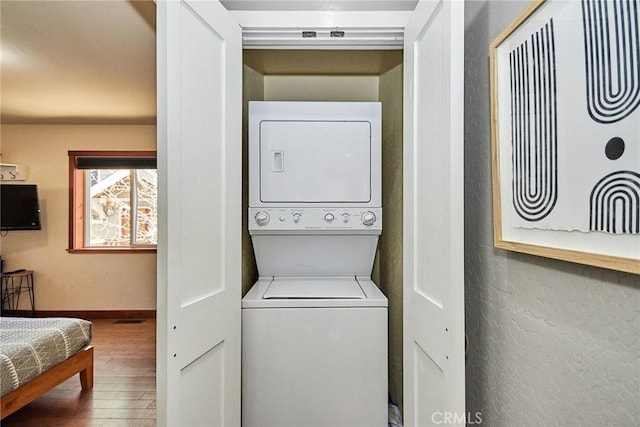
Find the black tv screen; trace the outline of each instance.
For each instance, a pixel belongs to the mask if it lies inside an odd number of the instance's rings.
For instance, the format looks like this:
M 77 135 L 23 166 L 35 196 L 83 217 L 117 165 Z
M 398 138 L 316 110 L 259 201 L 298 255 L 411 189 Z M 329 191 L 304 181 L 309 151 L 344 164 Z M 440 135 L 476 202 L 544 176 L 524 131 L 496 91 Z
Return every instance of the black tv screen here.
M 36 185 L 16 184 L 2 184 L 0 187 L 0 228 L 2 231 L 13 230 L 41 230 L 40 216 L 40 212 Z

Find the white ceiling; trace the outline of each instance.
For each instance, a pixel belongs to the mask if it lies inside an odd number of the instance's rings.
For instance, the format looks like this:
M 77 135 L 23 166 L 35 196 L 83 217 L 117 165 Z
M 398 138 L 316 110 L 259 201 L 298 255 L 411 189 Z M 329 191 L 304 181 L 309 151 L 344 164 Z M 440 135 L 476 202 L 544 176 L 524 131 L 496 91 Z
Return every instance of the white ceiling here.
M 156 116 L 155 5 L 152 0 L 62 1 L 0 0 L 0 94 L 0 120 L 4 123 L 106 123 L 153 124 Z M 335 1 L 283 0 L 221 0 L 229 10 L 352 10 L 413 10 L 418 0 L 339 0 Z
M 1 123 L 155 123 L 156 110 L 155 51 L 155 4 L 151 1 L 37 1 L 25 0 L 15 1 L 1 0 L 0 4 L 1 52 Z

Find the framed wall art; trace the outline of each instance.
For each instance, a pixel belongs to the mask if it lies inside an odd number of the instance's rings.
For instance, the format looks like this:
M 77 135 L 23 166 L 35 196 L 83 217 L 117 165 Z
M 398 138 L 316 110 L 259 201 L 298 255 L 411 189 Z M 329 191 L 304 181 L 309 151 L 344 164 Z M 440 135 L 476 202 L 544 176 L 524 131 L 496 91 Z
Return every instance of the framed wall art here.
M 492 44 L 490 52 L 492 116 L 492 165 L 495 247 L 640 274 L 640 0 L 545 0 L 533 2 Z

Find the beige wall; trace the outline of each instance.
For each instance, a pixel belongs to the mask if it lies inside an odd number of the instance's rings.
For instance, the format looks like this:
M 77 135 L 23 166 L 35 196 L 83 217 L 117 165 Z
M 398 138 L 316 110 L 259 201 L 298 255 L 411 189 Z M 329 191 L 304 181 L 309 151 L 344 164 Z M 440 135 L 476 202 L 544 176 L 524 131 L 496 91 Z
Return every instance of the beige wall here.
M 2 162 L 23 164 L 29 167 L 29 177 L 25 183 L 37 184 L 41 208 L 42 231 L 11 231 L 0 239 L 2 257 L 7 261 L 6 270 L 22 268 L 35 270 L 36 280 L 36 310 L 151 310 L 156 308 L 156 254 L 68 254 L 68 150 L 156 150 L 156 127 L 151 125 L 2 125 L 1 130 L 1 140 Z M 20 308 L 27 308 L 24 299 Z
M 256 281 L 258 276 L 257 268 L 250 236 L 248 230 L 248 101 L 259 101 L 264 99 L 264 76 L 246 65 L 243 68 L 243 134 L 242 167 L 243 191 L 242 246 L 242 279 L 243 295 L 245 295 Z
M 382 194 L 383 212 L 383 232 L 380 238 L 378 256 L 378 284 L 387 297 L 389 305 L 389 391 L 393 401 L 402 406 L 402 363 L 403 359 L 402 346 L 403 306 L 403 211 L 402 207 L 403 195 L 403 105 L 402 91 L 403 87 L 403 66 L 399 65 L 380 76 L 380 98 L 383 108 L 383 172 Z
M 326 76 L 304 75 L 299 76 L 293 75 L 266 75 L 264 79 L 264 100 L 273 101 L 378 101 L 378 76 Z

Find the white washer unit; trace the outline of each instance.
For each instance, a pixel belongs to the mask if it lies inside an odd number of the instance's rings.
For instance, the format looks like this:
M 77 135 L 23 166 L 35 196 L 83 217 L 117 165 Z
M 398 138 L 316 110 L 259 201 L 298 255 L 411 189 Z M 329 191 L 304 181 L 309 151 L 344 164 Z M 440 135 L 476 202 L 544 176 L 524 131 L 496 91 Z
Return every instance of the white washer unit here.
M 387 300 L 370 278 L 377 242 L 382 229 L 381 182 L 381 103 L 336 102 L 249 102 L 249 225 L 260 278 L 242 300 L 243 332 L 243 426 L 387 426 Z

